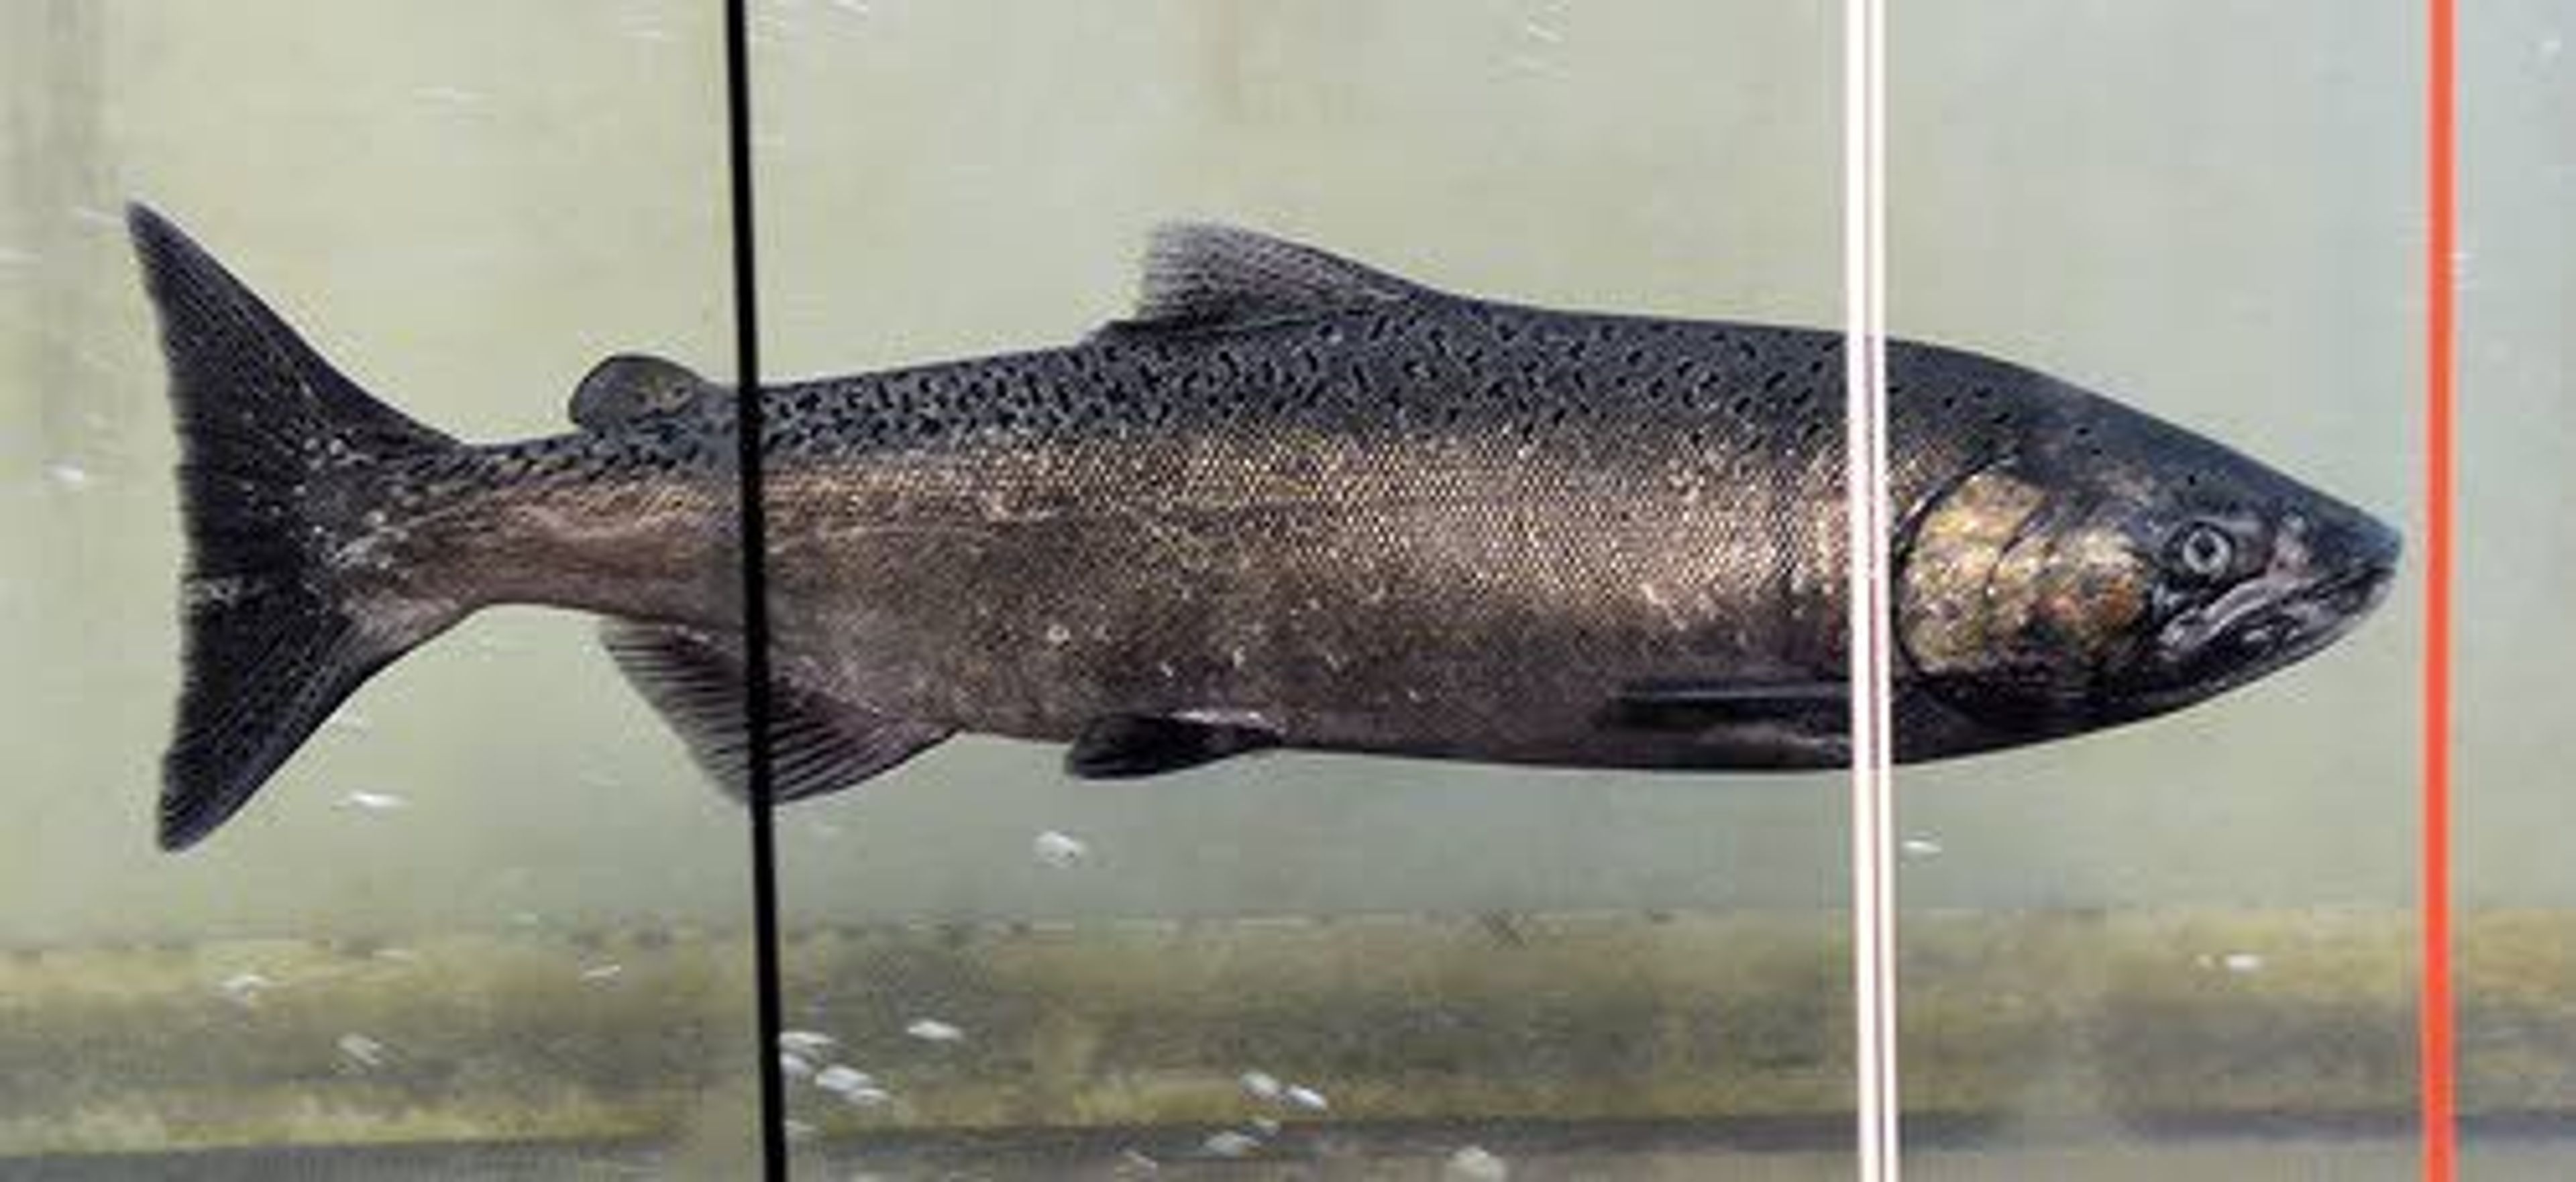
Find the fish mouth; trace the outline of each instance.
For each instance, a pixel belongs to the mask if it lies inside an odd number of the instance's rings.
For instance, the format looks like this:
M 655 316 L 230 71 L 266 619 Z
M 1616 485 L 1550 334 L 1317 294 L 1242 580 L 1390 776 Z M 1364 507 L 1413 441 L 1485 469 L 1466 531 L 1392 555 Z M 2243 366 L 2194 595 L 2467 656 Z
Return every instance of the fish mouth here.
M 2173 624 L 2165 642 L 2172 653 L 2162 689 L 2138 696 L 2133 706 L 2150 714 L 2176 708 L 2243 686 L 2322 651 L 2355 629 L 2385 598 L 2392 586 L 2401 544 L 2397 534 L 2374 521 L 2364 521 L 2348 552 L 2353 555 L 2322 576 L 2301 579 L 2277 574 L 2257 583 L 2269 583 L 2268 594 L 2249 586 L 2235 604 L 2214 604 L 2209 615 Z
M 2248 662 L 2262 672 L 2294 662 L 2321 650 L 2348 633 L 2384 599 L 2393 580 L 2393 564 L 2370 563 L 2309 584 L 2225 622 L 2204 644 L 2205 658 Z

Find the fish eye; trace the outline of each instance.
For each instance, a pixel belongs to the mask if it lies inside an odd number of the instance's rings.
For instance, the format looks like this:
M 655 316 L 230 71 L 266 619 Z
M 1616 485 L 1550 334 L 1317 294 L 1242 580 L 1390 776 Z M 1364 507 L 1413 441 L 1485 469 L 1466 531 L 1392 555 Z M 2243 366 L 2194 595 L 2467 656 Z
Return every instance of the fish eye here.
M 2234 566 L 2236 543 L 2226 531 L 2208 522 L 2194 522 L 2185 527 L 2172 543 L 2171 552 L 2175 564 L 2183 574 L 2200 581 L 2213 581 L 2227 574 Z

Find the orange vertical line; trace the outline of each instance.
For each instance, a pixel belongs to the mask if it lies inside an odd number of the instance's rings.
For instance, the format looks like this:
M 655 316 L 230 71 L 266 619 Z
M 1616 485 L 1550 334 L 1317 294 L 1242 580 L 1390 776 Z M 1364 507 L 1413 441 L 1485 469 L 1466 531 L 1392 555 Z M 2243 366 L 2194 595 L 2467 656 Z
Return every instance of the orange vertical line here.
M 2420 1094 L 2424 1176 L 2427 1182 L 2452 1182 L 2456 1168 L 2456 1069 L 2451 947 L 2451 690 L 2454 485 L 2455 337 L 2454 277 L 2456 133 L 2455 0 L 2429 0 L 2428 183 L 2429 187 L 2426 477 L 2428 502 L 2422 752 L 2421 887 Z

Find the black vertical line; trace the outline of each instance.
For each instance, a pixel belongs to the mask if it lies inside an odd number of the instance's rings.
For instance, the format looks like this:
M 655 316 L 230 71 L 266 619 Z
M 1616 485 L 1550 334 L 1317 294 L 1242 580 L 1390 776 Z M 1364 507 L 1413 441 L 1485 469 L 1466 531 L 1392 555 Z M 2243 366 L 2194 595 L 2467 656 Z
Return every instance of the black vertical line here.
M 787 1171 L 783 1073 L 777 1047 L 783 1025 L 769 720 L 772 714 L 762 458 L 753 182 L 746 0 L 725 0 L 725 38 L 737 391 L 736 433 L 746 719 L 748 727 L 747 765 L 752 885 L 752 930 L 758 1036 L 759 1112 L 764 1179 L 785 1182 Z

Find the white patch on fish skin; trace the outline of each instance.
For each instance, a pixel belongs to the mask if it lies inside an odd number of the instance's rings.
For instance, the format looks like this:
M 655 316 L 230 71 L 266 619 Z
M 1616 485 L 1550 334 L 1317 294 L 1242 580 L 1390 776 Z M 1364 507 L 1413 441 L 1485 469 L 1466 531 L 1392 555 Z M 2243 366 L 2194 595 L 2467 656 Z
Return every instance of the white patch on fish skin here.
M 1661 614 L 1675 632 L 1686 631 L 1689 625 L 1688 617 L 1662 588 L 1651 582 L 1639 583 L 1637 590 L 1644 602 Z
M 905 1034 L 927 1042 L 944 1043 L 960 1041 L 965 1037 L 965 1032 L 957 1026 L 936 1019 L 925 1018 L 916 1020 L 905 1026 Z
M 191 577 L 182 579 L 179 599 L 184 608 L 225 605 L 239 600 L 257 592 L 263 584 L 258 581 L 244 576 L 213 578 Z
M 1089 852 L 1087 845 L 1079 839 L 1055 830 L 1047 830 L 1036 835 L 1032 842 L 1032 853 L 1041 863 L 1057 869 L 1070 869 L 1086 861 Z
M 360 1070 L 379 1068 L 385 1063 L 389 1053 L 385 1045 L 379 1041 L 359 1033 L 347 1033 L 339 1037 L 335 1045 L 342 1055 Z
M 1318 1090 L 1302 1085 L 1293 1085 L 1286 1088 L 1283 1093 L 1283 1099 L 1291 1105 L 1311 1111 L 1320 1112 L 1329 1110 L 1329 1103 L 1326 1097 Z
M 1175 712 L 1173 717 L 1182 721 L 1214 726 L 1229 726 L 1274 731 L 1281 728 L 1273 716 L 1258 709 L 1235 707 L 1212 706 L 1188 709 Z
M 1282 1096 L 1284 1086 L 1276 1077 L 1258 1069 L 1240 1074 L 1238 1081 L 1245 1092 L 1257 1099 L 1267 1102 L 1278 1100 Z
M 342 806 L 371 811 L 392 811 L 408 808 L 408 802 L 403 798 L 394 794 L 360 790 L 351 790 L 340 797 L 339 802 Z

